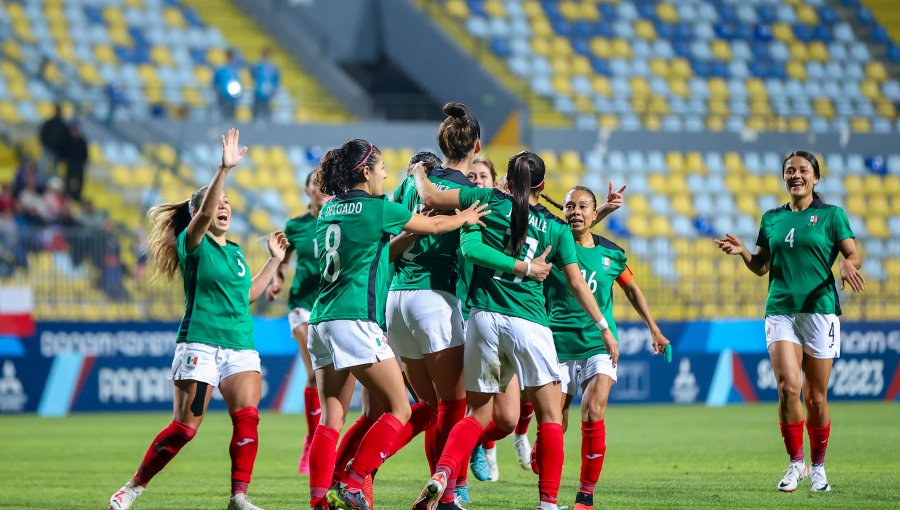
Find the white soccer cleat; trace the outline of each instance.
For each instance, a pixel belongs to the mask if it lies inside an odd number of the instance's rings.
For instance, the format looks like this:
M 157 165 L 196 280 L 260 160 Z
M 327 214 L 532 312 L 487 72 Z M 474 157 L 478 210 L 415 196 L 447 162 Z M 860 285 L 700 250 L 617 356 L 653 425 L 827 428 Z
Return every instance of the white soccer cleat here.
M 807 477 L 810 471 L 804 461 L 792 461 L 786 470 L 783 478 L 779 483 L 777 487 L 778 490 L 784 492 L 794 492 L 797 488 L 799 482 Z
M 531 452 L 532 448 L 529 440 L 527 434 L 514 434 L 513 439 L 518 462 L 523 469 L 527 470 L 531 470 Z
M 110 497 L 109 508 L 111 510 L 126 510 L 130 509 L 134 502 L 146 488 L 134 484 L 133 480 L 129 480 L 126 484 Z
M 246 494 L 240 493 L 234 495 L 230 498 L 227 510 L 264 510 L 254 505 L 247 499 Z
M 428 482 L 413 505 L 412 510 L 433 510 L 437 507 L 439 500 L 447 485 L 447 474 L 442 471 L 437 471 Z
M 485 458 L 487 462 L 489 470 L 489 475 L 487 481 L 491 482 L 495 482 L 499 480 L 499 470 L 497 462 L 497 451 L 496 447 L 489 449 L 485 449 Z
M 811 480 L 812 484 L 811 489 L 812 492 L 830 492 L 832 489 L 828 482 L 824 466 L 824 464 L 813 464 L 810 471 Z

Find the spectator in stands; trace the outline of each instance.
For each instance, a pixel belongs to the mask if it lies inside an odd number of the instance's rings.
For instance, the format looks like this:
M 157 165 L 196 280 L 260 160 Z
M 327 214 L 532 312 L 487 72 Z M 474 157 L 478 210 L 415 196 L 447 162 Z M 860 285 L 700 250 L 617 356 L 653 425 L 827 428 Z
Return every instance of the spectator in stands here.
M 32 170 L 23 172 L 23 187 L 16 197 L 16 208 L 18 221 L 21 223 L 35 225 L 42 225 L 46 216 L 45 206 L 46 204 L 40 191 L 38 185 L 37 173 Z
M 255 83 L 254 94 L 253 116 L 255 120 L 268 119 L 271 113 L 270 107 L 272 99 L 277 92 L 280 82 L 280 72 L 278 68 L 270 59 L 270 48 L 263 48 L 261 54 L 261 58 L 254 67 L 252 72 Z
M 129 104 L 122 87 L 115 83 L 110 82 L 103 88 L 108 102 L 108 106 L 107 115 L 105 121 L 106 125 L 111 125 L 115 118 L 115 113 L 118 108 Z
M 21 159 L 14 178 L 12 191 L 14 199 L 18 199 L 19 195 L 26 188 L 26 176 L 29 174 L 33 174 L 35 179 L 38 179 L 38 169 L 37 165 L 32 159 L 25 157 Z M 41 183 L 37 180 L 38 189 Z
M 242 94 L 242 86 L 240 82 L 239 70 L 239 66 L 236 61 L 234 50 L 229 48 L 226 52 L 226 63 L 215 71 L 213 79 L 213 85 L 216 92 L 222 116 L 226 119 L 234 119 L 237 102 Z
M 89 158 L 88 145 L 78 124 L 74 122 L 70 128 L 70 138 L 62 154 L 67 166 L 67 170 L 65 184 L 66 195 L 73 200 L 80 201 L 84 182 L 84 170 Z
M 116 301 L 126 301 L 128 298 L 128 293 L 124 286 L 123 281 L 126 270 L 120 256 L 121 248 L 119 242 L 119 236 L 112 221 L 109 219 L 104 227 L 104 233 L 102 245 L 102 259 L 100 265 L 100 276 L 99 287 L 108 297 Z
M 49 180 L 43 195 L 44 206 L 43 207 L 43 219 L 45 224 L 51 225 L 74 226 L 74 221 L 68 200 L 64 192 L 64 187 L 63 180 L 58 176 L 54 176 Z
M 148 261 L 149 246 L 146 234 L 143 228 L 137 227 L 133 234 L 132 252 L 135 259 L 135 265 L 132 271 L 133 278 L 138 281 L 142 281 L 144 278 Z
M 42 124 L 39 131 L 39 136 L 42 147 L 41 162 L 40 172 L 45 175 L 49 173 L 55 175 L 57 171 L 57 165 L 60 159 L 62 150 L 67 144 L 69 136 L 69 129 L 62 116 L 62 106 L 58 104 L 54 106 L 54 115 Z
M 12 214 L 15 209 L 15 198 L 13 193 L 13 189 L 10 183 L 3 183 L 0 187 L 0 214 Z

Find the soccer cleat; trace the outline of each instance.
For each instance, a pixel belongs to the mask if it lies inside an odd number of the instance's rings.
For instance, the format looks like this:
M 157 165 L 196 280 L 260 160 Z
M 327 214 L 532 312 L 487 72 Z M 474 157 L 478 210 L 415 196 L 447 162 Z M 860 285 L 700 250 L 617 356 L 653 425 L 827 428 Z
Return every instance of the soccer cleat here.
M 538 510 L 563 510 L 563 507 L 559 507 L 557 504 L 541 501 L 538 506 Z
M 345 510 L 371 510 L 362 490 L 356 488 L 355 490 L 347 488 L 346 484 L 341 483 L 338 487 L 334 487 L 327 492 L 326 498 L 330 508 Z
M 483 446 L 479 444 L 474 449 L 470 458 L 470 468 L 474 476 L 480 481 L 485 481 L 489 479 L 490 475 L 490 468 L 487 460 L 485 457 L 485 450 Z
M 832 489 L 827 480 L 827 477 L 825 471 L 824 464 L 813 464 L 810 470 L 811 482 L 812 482 L 811 491 L 814 492 L 830 492 Z
M 489 470 L 489 475 L 486 481 L 495 482 L 499 480 L 499 469 L 497 463 L 497 456 L 496 447 L 488 449 L 484 449 L 485 459 L 487 462 Z
M 439 502 L 435 510 L 466 510 L 458 504 L 456 499 L 452 500 L 454 501 L 448 502 Z
M 306 439 L 304 443 L 304 447 L 298 464 L 298 473 L 301 475 L 309 474 L 310 470 L 310 454 L 312 438 L 312 435 L 307 435 Z
M 447 482 L 447 475 L 442 471 L 437 471 L 425 486 L 417 499 L 414 503 L 412 510 L 435 510 L 441 496 L 446 488 Z
M 133 480 L 129 480 L 127 483 L 110 497 L 109 508 L 111 510 L 126 510 L 130 508 L 138 497 L 146 488 L 134 484 Z
M 808 467 L 806 465 L 803 461 L 792 461 L 786 470 L 783 478 L 779 483 L 777 487 L 778 490 L 784 492 L 794 492 L 796 489 L 799 482 L 807 477 L 809 473 Z
M 579 491 L 576 495 L 575 504 L 573 510 L 593 510 L 593 494 L 584 493 Z
M 469 495 L 468 486 L 466 485 L 461 486 L 456 486 L 454 490 L 455 494 L 455 498 L 458 503 L 473 503 Z
M 514 434 L 514 445 L 518 461 L 521 467 L 526 470 L 530 470 L 531 458 L 531 453 L 532 449 L 527 434 Z
M 247 499 L 246 495 L 242 493 L 239 493 L 234 495 L 230 498 L 227 510 L 262 510 L 262 509 L 254 505 Z
M 369 506 L 370 510 L 374 510 L 373 480 L 373 477 L 370 475 L 364 478 L 361 488 L 363 494 Z

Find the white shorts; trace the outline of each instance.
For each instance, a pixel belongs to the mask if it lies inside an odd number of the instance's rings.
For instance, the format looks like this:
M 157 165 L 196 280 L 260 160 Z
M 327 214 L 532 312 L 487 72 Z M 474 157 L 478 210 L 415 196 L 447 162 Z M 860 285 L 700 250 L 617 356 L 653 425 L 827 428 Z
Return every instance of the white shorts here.
M 396 357 L 385 337 L 384 333 L 376 323 L 370 321 L 354 320 L 333 320 L 310 325 L 308 347 L 314 369 L 320 369 L 332 364 L 337 371 L 361 365 L 369 364 Z
M 473 308 L 468 322 L 464 359 L 464 373 L 467 390 L 485 393 L 499 393 L 506 389 L 513 375 L 518 374 L 521 389 L 528 387 L 537 387 L 560 381 L 559 364 L 551 332 L 549 328 L 527 320 Z
M 799 314 L 767 316 L 765 320 L 767 347 L 777 341 L 788 341 L 801 346 L 805 353 L 815 358 L 827 359 L 840 357 L 841 338 L 839 317 L 834 314 L 798 313 Z
M 386 305 L 387 334 L 392 348 L 397 356 L 413 359 L 422 359 L 425 354 L 440 352 L 446 349 L 463 345 L 465 338 L 465 328 L 460 303 L 455 295 L 443 291 L 429 290 L 396 290 L 389 292 Z
M 611 356 L 607 354 L 596 354 L 585 360 L 573 360 L 561 361 L 559 365 L 560 369 L 561 381 L 564 393 L 573 397 L 577 395 L 579 388 L 583 388 L 584 386 L 591 378 L 601 374 L 609 376 L 615 384 L 617 380 L 617 369 L 612 365 Z
M 295 331 L 299 327 L 305 323 L 308 323 L 311 313 L 309 310 L 302 308 L 294 308 L 290 310 L 288 317 L 291 332 Z
M 239 350 L 224 348 L 195 342 L 177 343 L 173 360 L 171 373 L 168 378 L 175 381 L 186 380 L 192 380 L 206 383 L 214 387 L 218 386 L 220 381 L 236 373 L 252 371 L 261 372 L 261 364 L 259 355 L 256 350 Z

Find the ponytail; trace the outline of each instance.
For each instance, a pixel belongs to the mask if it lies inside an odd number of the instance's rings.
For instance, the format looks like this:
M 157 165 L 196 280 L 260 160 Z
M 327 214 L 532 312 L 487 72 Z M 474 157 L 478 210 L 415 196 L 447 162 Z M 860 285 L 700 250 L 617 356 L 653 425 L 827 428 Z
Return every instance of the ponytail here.
M 460 161 L 467 157 L 470 151 L 474 150 L 476 141 L 480 139 L 480 126 L 476 118 L 470 114 L 467 108 L 463 103 L 455 102 L 446 103 L 442 110 L 446 116 L 439 128 L 437 139 L 440 149 L 449 161 Z
M 547 195 L 548 194 L 541 193 L 541 197 L 551 205 L 555 207 L 556 209 L 563 210 L 564 206 Z
M 171 281 L 179 270 L 179 260 L 177 252 L 177 238 L 189 225 L 194 214 L 198 209 L 209 187 L 204 186 L 195 192 L 189 200 L 175 203 L 168 203 L 155 206 L 149 209 L 147 216 L 151 224 L 151 228 L 148 238 L 148 249 L 151 259 L 155 262 L 156 268 L 152 281 Z
M 320 170 L 313 179 L 318 183 L 322 193 L 328 196 L 334 196 L 346 193 L 356 185 L 365 181 L 363 174 L 364 168 L 368 166 L 370 170 L 374 169 L 381 156 L 380 150 L 370 142 L 360 139 L 354 139 L 346 142 L 339 148 L 329 150 L 323 157 L 320 163 Z
M 543 160 L 536 154 L 528 151 L 524 151 L 510 158 L 507 174 L 507 185 L 513 202 L 513 206 L 510 220 L 511 242 L 512 255 L 517 258 L 520 254 L 526 240 L 528 229 L 528 217 L 530 210 L 530 204 L 529 200 L 533 192 L 539 192 L 543 187 L 545 169 Z

